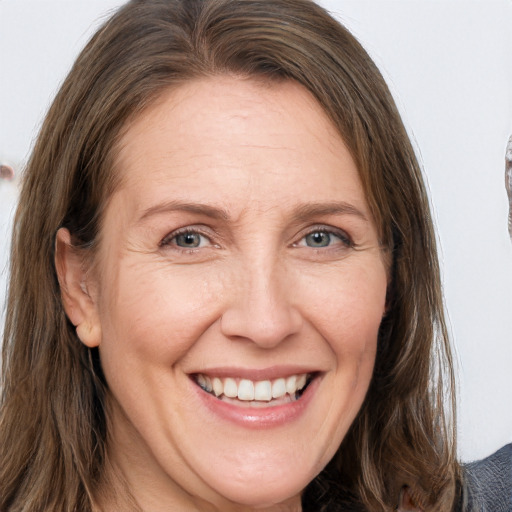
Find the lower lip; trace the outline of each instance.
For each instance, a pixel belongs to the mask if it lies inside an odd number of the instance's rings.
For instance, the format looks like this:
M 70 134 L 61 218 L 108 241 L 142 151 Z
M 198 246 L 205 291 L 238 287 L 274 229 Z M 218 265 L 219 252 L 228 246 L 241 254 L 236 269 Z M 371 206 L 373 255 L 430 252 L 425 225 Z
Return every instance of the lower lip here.
M 238 406 L 234 404 L 223 401 L 206 392 L 193 382 L 198 397 L 207 409 L 222 419 L 237 424 L 246 428 L 251 428 L 260 429 L 277 427 L 297 420 L 305 411 L 308 407 L 319 385 L 320 377 L 316 376 L 310 383 L 299 399 L 282 405 L 255 408 Z

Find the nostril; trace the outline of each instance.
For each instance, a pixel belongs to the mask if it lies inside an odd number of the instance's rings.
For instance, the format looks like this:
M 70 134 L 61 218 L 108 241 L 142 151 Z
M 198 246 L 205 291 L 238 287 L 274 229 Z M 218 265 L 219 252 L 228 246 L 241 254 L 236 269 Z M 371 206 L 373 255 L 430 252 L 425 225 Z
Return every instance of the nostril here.
M 267 308 L 258 308 L 257 306 L 252 308 L 250 304 L 237 304 L 235 307 L 231 308 L 223 314 L 220 321 L 221 329 L 224 335 L 230 338 L 240 340 L 246 340 L 256 344 L 264 348 L 273 348 L 300 331 L 302 321 L 299 313 L 284 305 Z

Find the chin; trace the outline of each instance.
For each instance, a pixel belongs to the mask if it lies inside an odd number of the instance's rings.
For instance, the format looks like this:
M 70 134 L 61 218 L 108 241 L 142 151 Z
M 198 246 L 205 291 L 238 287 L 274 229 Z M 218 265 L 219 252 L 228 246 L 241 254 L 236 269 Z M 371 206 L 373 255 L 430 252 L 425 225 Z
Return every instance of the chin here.
M 266 464 L 262 464 L 249 466 L 245 465 L 237 469 L 218 467 L 209 477 L 216 476 L 215 481 L 210 481 L 210 486 L 220 495 L 232 502 L 251 509 L 264 509 L 279 505 L 290 507 L 293 503 L 299 503 L 302 492 L 323 468 L 324 466 L 306 469 L 304 464 L 284 464 L 277 461 L 272 462 L 268 459 Z
M 229 485 L 225 484 L 217 488 L 217 492 L 221 495 L 225 496 L 229 501 L 251 509 L 265 509 L 280 505 L 285 506 L 290 506 L 294 503 L 299 503 L 302 492 L 312 479 L 308 478 L 303 478 L 299 481 L 290 479 L 289 481 L 277 481 L 265 478 L 260 478 L 256 475 L 251 482 L 233 482 Z

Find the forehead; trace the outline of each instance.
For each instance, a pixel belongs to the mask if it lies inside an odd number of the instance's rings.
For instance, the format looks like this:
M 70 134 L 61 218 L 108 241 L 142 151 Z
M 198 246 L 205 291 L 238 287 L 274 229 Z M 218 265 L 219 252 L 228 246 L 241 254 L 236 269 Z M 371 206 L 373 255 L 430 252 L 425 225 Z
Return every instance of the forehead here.
M 340 135 L 312 94 L 294 81 L 263 82 L 224 76 L 193 81 L 166 91 L 151 106 L 128 125 L 122 137 L 116 163 L 121 180 L 121 189 L 133 189 L 133 202 L 144 202 L 144 190 L 151 189 L 152 194 L 164 194 L 195 193 L 195 200 L 209 200 L 214 191 L 226 190 L 226 181 L 252 191 L 248 196 L 270 197 L 278 189 L 290 189 L 290 195 L 307 194 L 312 201 L 335 199 L 340 190 L 361 200 L 363 194 L 356 166 Z M 318 191 L 318 198 L 311 187 L 313 182 Z
M 164 126 L 174 125 L 173 141 L 177 144 L 186 136 L 203 135 L 209 130 L 211 135 L 215 135 L 215 131 L 221 127 L 231 131 L 230 135 L 237 133 L 241 138 L 245 135 L 255 136 L 254 129 L 260 128 L 260 135 L 267 135 L 267 139 L 271 142 L 276 133 L 286 129 L 289 135 L 319 139 L 327 150 L 336 151 L 340 143 L 340 135 L 318 102 L 309 91 L 295 81 L 289 80 L 278 81 L 248 78 L 239 78 L 228 76 L 218 76 L 193 80 L 165 90 L 148 107 L 125 126 L 121 140 L 119 158 L 121 162 L 125 154 L 134 143 L 142 149 L 145 145 L 144 140 L 152 137 Z M 277 118 L 281 122 L 277 126 L 269 124 L 269 120 L 275 121 Z M 198 151 L 204 139 L 198 141 Z M 295 130 L 291 131 L 291 125 L 295 125 Z M 218 143 L 222 142 L 219 136 Z

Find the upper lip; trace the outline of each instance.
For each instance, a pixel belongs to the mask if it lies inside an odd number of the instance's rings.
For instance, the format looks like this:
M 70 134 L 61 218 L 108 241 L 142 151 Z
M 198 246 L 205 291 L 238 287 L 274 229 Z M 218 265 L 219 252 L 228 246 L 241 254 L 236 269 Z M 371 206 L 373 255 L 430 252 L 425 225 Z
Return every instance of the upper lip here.
M 188 374 L 193 375 L 202 374 L 211 377 L 226 378 L 228 377 L 246 379 L 254 381 L 272 380 L 274 379 L 296 375 L 318 373 L 319 369 L 311 366 L 291 365 L 282 365 L 257 369 L 257 368 L 227 367 L 216 367 L 199 369 Z

